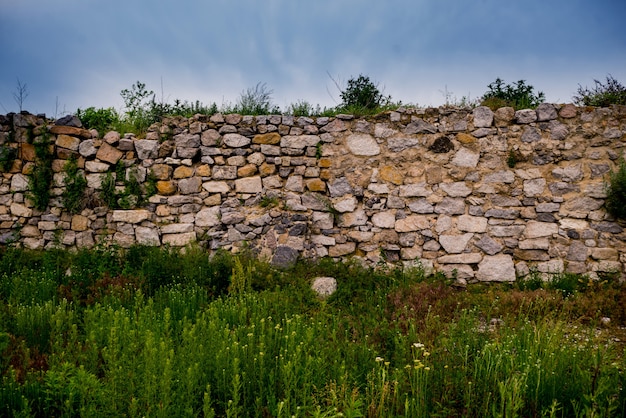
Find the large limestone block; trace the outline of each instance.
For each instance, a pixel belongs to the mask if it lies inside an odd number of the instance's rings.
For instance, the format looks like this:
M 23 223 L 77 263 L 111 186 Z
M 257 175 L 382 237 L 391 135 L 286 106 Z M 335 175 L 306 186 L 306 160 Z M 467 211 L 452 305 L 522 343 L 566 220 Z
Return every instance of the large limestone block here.
M 474 235 L 473 233 L 468 233 L 461 235 L 441 235 L 439 238 L 439 242 L 446 252 L 450 254 L 457 254 L 462 252 L 466 247 L 468 243 Z
M 451 183 L 440 183 L 440 187 L 448 196 L 455 197 L 466 197 L 472 193 L 472 189 L 468 187 L 465 182 L 455 182 Z
M 242 178 L 235 180 L 235 189 L 237 193 L 244 193 L 255 194 L 261 192 L 263 187 L 261 178 L 259 175 L 254 177 L 250 177 Z
M 352 242 L 348 242 L 336 245 L 329 247 L 328 252 L 329 257 L 338 257 L 348 255 L 353 253 L 356 249 L 356 243 Z
M 154 246 L 160 246 L 160 239 L 158 231 L 156 228 L 137 226 L 135 230 L 135 236 L 137 244 L 141 245 Z
M 427 216 L 421 215 L 410 215 L 402 219 L 398 219 L 395 223 L 394 227 L 396 232 L 402 233 L 409 232 L 413 232 L 423 230 L 430 228 L 430 222 Z
M 135 141 L 135 149 L 137 153 L 137 157 L 142 160 L 149 159 L 153 159 L 158 157 L 158 153 L 159 143 L 157 140 L 150 140 L 144 139 Z
M 123 152 L 104 142 L 100 147 L 95 157 L 100 160 L 108 163 L 114 165 L 122 158 Z
M 55 142 L 56 146 L 74 151 L 78 151 L 80 143 L 80 139 L 72 136 L 62 134 L 57 136 L 57 138 Z
M 207 181 L 202 184 L 203 188 L 210 193 L 226 193 L 230 192 L 231 189 L 227 182 L 223 181 Z
M 224 135 L 223 140 L 224 144 L 230 147 L 235 148 L 239 148 L 244 147 L 250 144 L 251 139 L 236 133 L 228 133 Z
M 199 211 L 195 216 L 195 225 L 199 227 L 211 227 L 219 225 L 221 222 L 220 206 L 212 206 L 214 207 L 205 208 Z
M 371 218 L 373 225 L 379 228 L 395 228 L 396 218 L 395 211 L 385 211 L 379 212 L 374 214 Z
M 347 147 L 351 153 L 357 156 L 374 156 L 380 154 L 380 147 L 375 139 L 371 135 L 359 133 L 350 135 L 346 140 Z
M 150 218 L 151 213 L 144 209 L 138 209 L 134 210 L 114 210 L 112 214 L 112 222 L 121 222 L 134 224 L 142 222 Z
M 187 233 L 175 234 L 167 234 L 162 236 L 162 242 L 164 245 L 179 246 L 179 247 L 187 245 L 196 240 L 196 232 L 185 232 Z
M 480 157 L 480 153 L 477 153 L 470 150 L 462 147 L 456 153 L 452 160 L 452 164 L 459 167 L 475 168 L 479 161 Z
M 477 106 L 473 111 L 474 125 L 476 128 L 487 127 L 491 127 L 493 123 L 494 116 L 493 112 L 489 107 L 485 106 Z
M 526 225 L 524 232 L 524 237 L 532 239 L 532 238 L 549 237 L 554 234 L 558 233 L 558 224 L 554 223 L 531 221 L 529 221 Z
M 467 232 L 482 233 L 486 232 L 488 222 L 486 218 L 482 217 L 467 215 L 463 215 L 458 217 L 457 223 L 457 227 L 459 231 Z
M 11 179 L 10 192 L 21 192 L 25 191 L 29 189 L 29 181 L 28 177 L 20 173 L 13 175 Z
M 280 143 L 281 148 L 305 149 L 303 148 L 309 147 L 316 146 L 321 140 L 319 136 L 315 135 L 304 135 L 294 136 L 288 135 L 281 138 Z
M 489 256 L 485 256 L 482 261 L 478 265 L 478 270 L 475 277 L 480 281 L 490 281 L 511 282 L 516 280 L 515 268 L 512 257 L 506 254 L 498 254 L 500 255 Z
M 350 195 L 351 196 L 346 196 L 339 199 L 333 202 L 333 206 L 335 210 L 341 213 L 351 212 L 355 210 L 357 206 L 358 202 L 355 197 Z
M 10 213 L 15 216 L 23 217 L 27 217 L 28 218 L 32 216 L 33 212 L 33 210 L 22 204 L 14 202 L 10 206 Z

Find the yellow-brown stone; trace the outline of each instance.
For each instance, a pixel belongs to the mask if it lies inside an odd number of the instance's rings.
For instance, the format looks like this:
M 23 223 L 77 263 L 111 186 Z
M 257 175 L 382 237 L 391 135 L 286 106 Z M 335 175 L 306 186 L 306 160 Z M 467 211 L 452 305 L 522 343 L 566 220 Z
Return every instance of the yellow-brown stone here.
M 257 166 L 253 164 L 248 164 L 244 166 L 239 168 L 238 169 L 237 171 L 238 177 L 248 177 L 253 175 L 256 174 L 257 170 Z
M 204 165 L 198 166 L 196 169 L 196 175 L 202 177 L 210 177 L 211 175 L 211 169 L 209 165 L 205 164 Z
M 72 136 L 62 134 L 57 136 L 56 142 L 55 142 L 57 146 L 75 151 L 77 151 L 80 144 L 80 139 Z
M 53 172 L 58 173 L 63 172 L 65 167 L 65 165 L 67 162 L 66 160 L 56 159 L 52 161 L 52 168 Z
M 321 170 L 320 171 L 320 176 L 319 174 L 320 179 L 325 180 L 330 180 L 332 176 L 332 174 L 330 170 L 328 169 L 323 169 Z
M 394 167 L 390 166 L 382 166 L 379 172 L 380 179 L 384 181 L 399 185 L 403 184 L 404 176 L 402 172 Z
M 463 144 L 473 144 L 477 142 L 477 138 L 470 134 L 464 133 L 458 133 L 456 137 L 457 140 Z
M 174 170 L 173 174 L 173 178 L 176 179 L 188 178 L 192 176 L 193 176 L 194 172 L 193 168 L 186 166 L 179 166 Z
M 332 160 L 329 158 L 320 158 L 318 161 L 318 166 L 321 168 L 330 168 L 332 165 Z
M 89 225 L 89 219 L 86 217 L 82 215 L 73 215 L 71 223 L 71 227 L 73 231 L 85 231 L 88 229 Z
M 171 181 L 157 181 L 157 188 L 158 194 L 166 196 L 173 195 L 177 192 L 177 186 L 175 182 Z
M 325 192 L 326 188 L 326 183 L 320 179 L 316 178 L 314 179 L 310 179 L 306 181 L 306 185 L 307 189 L 313 192 Z
M 124 154 L 123 152 L 117 149 L 106 143 L 103 143 L 96 154 L 96 158 L 100 160 L 111 164 L 115 164 L 121 159 Z
M 276 171 L 276 166 L 273 164 L 269 164 L 265 162 L 260 165 L 259 170 L 261 176 L 263 177 L 271 175 L 275 173 Z
M 25 143 L 20 144 L 21 150 L 21 156 L 22 160 L 29 161 L 35 161 L 36 157 L 36 155 L 35 148 L 33 144 Z
M 273 145 L 279 143 L 281 138 L 279 134 L 275 132 L 270 132 L 272 133 L 260 134 L 256 135 L 253 139 L 253 143 L 256 144 L 269 144 Z
M 91 132 L 85 129 L 68 126 L 53 125 L 49 128 L 49 132 L 56 135 L 63 135 L 78 136 L 84 138 L 91 138 Z

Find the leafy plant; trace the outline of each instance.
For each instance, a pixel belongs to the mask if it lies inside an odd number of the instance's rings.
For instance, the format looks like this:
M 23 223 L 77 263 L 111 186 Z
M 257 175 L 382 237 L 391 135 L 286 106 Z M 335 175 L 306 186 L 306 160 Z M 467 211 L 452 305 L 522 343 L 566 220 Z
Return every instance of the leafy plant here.
M 622 157 L 618 164 L 617 170 L 613 171 L 609 174 L 609 179 L 606 185 L 605 184 L 607 196 L 605 200 L 605 207 L 607 211 L 617 219 L 626 219 L 626 162 Z
M 132 89 L 123 89 L 120 93 L 124 101 L 126 112 L 126 116 L 130 124 L 136 129 L 144 132 L 153 121 L 149 116 L 150 102 L 155 103 L 154 94 L 153 90 L 147 91 L 145 83 L 138 81 L 130 87 Z
M 113 209 L 131 209 L 145 204 L 147 198 L 156 193 L 156 178 L 152 172 L 147 174 L 144 186 L 139 182 L 137 167 L 126 168 L 125 164 L 121 161 L 116 165 L 115 172 L 115 176 L 110 172 L 103 175 L 101 185 L 102 189 L 100 195 L 101 200 L 108 206 Z M 119 192 L 116 187 L 117 183 L 122 183 L 124 189 Z
M 83 209 L 85 201 L 85 192 L 87 185 L 87 181 L 78 167 L 76 155 L 72 154 L 64 166 L 65 176 L 64 189 L 62 197 L 63 205 L 70 214 L 74 214 L 78 213 Z
M 591 89 L 579 85 L 577 93 L 573 98 L 574 103 L 580 106 L 588 106 L 607 107 L 612 104 L 626 105 L 626 87 L 610 75 L 606 76 L 606 84 L 594 79 L 595 86 Z
M 340 96 L 342 100 L 341 108 L 348 110 L 348 109 L 374 110 L 391 104 L 391 96 L 384 96 L 377 86 L 366 76 L 360 75 L 356 78 L 349 79 L 346 89 L 342 90 Z
M 116 182 L 112 172 L 108 172 L 102 176 L 100 198 L 108 207 L 113 209 L 117 207 L 117 203 Z
M 17 156 L 17 148 L 11 146 L 7 144 L 0 145 L 0 171 L 7 172 L 12 166 L 14 161 Z
M 545 101 L 545 96 L 543 92 L 534 93 L 534 87 L 526 84 L 525 80 L 520 80 L 512 85 L 504 83 L 503 79 L 497 78 L 494 82 L 488 85 L 489 91 L 484 94 L 481 100 L 481 105 L 487 106 L 494 110 L 501 107 L 512 107 L 516 109 L 536 108 L 541 103 Z
M 115 126 L 120 124 L 120 118 L 116 111 L 112 108 L 103 108 L 97 109 L 94 107 L 90 107 L 84 110 L 78 109 L 77 108 L 76 115 L 81 121 L 84 127 L 88 129 L 96 129 L 101 136 L 108 130 Z

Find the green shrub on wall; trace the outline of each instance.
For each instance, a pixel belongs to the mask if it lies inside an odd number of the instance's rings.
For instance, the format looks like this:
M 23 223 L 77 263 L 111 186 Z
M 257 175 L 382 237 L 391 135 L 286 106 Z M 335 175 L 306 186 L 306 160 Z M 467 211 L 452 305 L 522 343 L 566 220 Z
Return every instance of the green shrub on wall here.
M 516 110 L 530 108 L 535 108 L 540 104 L 545 101 L 545 96 L 543 92 L 534 93 L 534 87 L 526 84 L 525 80 L 520 80 L 513 84 L 505 84 L 502 79 L 497 78 L 494 82 L 488 85 L 489 90 L 483 95 L 481 104 L 489 107 L 493 110 L 503 107 L 512 107 Z
M 626 161 L 622 158 L 617 169 L 610 174 L 608 183 L 606 185 L 607 196 L 605 202 L 605 207 L 608 212 L 616 218 L 619 219 L 626 220 Z
M 377 86 L 367 76 L 359 75 L 359 77 L 350 79 L 346 88 L 340 94 L 342 101 L 341 108 L 355 113 L 361 113 L 365 110 L 373 111 L 391 104 L 391 96 L 384 96 Z
M 592 89 L 578 85 L 577 95 L 573 97 L 574 103 L 580 106 L 589 106 L 606 107 L 613 104 L 626 105 L 626 87 L 610 75 L 608 75 L 606 79 L 606 84 L 594 79 L 595 85 Z
M 87 181 L 78 167 L 76 155 L 72 155 L 66 163 L 64 167 L 65 175 L 64 191 L 62 197 L 63 205 L 70 214 L 74 214 L 78 213 L 83 209 L 85 201 L 85 192 L 87 185 Z

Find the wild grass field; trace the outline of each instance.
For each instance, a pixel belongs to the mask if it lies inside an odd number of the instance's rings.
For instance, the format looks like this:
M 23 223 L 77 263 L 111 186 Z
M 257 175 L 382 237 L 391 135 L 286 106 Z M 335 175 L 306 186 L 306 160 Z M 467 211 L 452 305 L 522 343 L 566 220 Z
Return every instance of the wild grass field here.
M 626 415 L 624 342 L 626 317 L 626 293 L 623 285 L 610 276 L 594 281 L 575 275 L 557 275 L 546 281 L 536 274 L 512 284 L 475 284 L 459 289 L 441 275 L 426 275 L 421 269 L 403 269 L 384 266 L 374 269 L 326 260 L 299 263 L 290 269 L 277 270 L 251 256 L 219 252 L 211 257 L 201 248 L 174 249 L 141 247 L 126 248 L 98 248 L 92 250 L 35 252 L 3 247 L 0 257 L 0 415 L 22 417 L 426 417 L 609 417 Z M 321 300 L 309 287 L 315 276 L 335 276 L 339 288 L 331 297 Z

